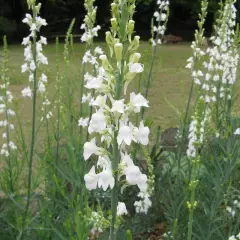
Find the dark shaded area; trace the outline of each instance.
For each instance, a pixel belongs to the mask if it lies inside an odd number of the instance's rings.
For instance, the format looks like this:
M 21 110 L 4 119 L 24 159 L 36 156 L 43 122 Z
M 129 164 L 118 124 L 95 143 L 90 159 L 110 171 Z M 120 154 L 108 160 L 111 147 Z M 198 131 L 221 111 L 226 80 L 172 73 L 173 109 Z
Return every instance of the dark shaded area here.
M 49 25 L 43 30 L 45 35 L 52 37 L 57 35 L 61 35 L 65 33 L 72 19 L 76 18 L 74 33 L 78 34 L 82 33 L 79 28 L 85 15 L 85 11 L 83 6 L 84 0 L 41 0 L 42 5 L 41 16 L 46 19 Z M 200 0 L 170 0 L 171 5 L 170 10 L 170 16 L 167 33 L 182 36 L 186 40 L 192 40 L 200 8 L 201 2 Z M 0 37 L 6 34 L 10 42 L 17 42 L 21 41 L 22 37 L 28 35 L 28 28 L 21 22 L 25 14 L 28 10 L 26 0 L 0 0 Z M 156 0 L 137 0 L 137 10 L 135 16 L 137 33 L 144 39 L 148 39 L 150 36 L 150 29 L 151 19 L 156 8 Z M 110 5 L 113 0 L 96 0 L 95 6 L 96 4 L 98 7 L 98 13 L 97 20 L 104 30 L 108 28 L 108 24 L 110 16 Z M 219 0 L 209 0 L 209 11 L 206 24 L 206 29 L 207 35 L 210 35 L 212 30 L 212 24 L 217 12 Z M 240 0 L 238 0 L 235 7 L 240 8 Z M 102 32 L 102 39 L 104 36 Z

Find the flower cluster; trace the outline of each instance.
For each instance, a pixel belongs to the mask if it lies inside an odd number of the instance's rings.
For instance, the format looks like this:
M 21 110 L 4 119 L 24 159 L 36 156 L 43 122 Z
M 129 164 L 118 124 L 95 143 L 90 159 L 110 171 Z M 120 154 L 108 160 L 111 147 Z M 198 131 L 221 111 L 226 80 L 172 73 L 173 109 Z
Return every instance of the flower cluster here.
M 9 157 L 10 155 L 10 151 L 14 150 L 18 149 L 17 148 L 13 141 L 10 140 L 10 130 L 14 130 L 14 125 L 10 123 L 10 119 L 11 117 L 16 115 L 14 111 L 10 108 L 10 106 L 11 102 L 12 104 L 13 98 L 12 94 L 8 89 L 9 82 L 5 82 L 4 84 L 0 85 L 0 88 L 2 93 L 0 97 L 0 114 L 4 114 L 4 120 L 0 120 L 0 127 L 4 128 L 4 130 L 2 134 L 2 138 L 4 142 L 2 145 L 0 152 L 0 155 L 4 155 L 5 157 Z M 6 81 L 6 76 L 2 75 L 2 78 L 5 78 Z
M 226 210 L 231 216 L 231 217 L 235 218 L 233 217 L 237 216 L 240 211 L 240 201 L 237 199 L 236 198 L 233 202 L 232 206 L 226 206 Z
M 161 44 L 161 38 L 163 37 L 166 30 L 166 24 L 168 19 L 169 11 L 169 1 L 167 0 L 157 0 L 158 10 L 154 12 L 154 17 L 157 23 L 157 26 L 153 26 L 153 32 L 156 33 L 156 38 L 151 40 L 153 46 L 157 45 L 156 44 L 156 43 Z
M 147 214 L 148 210 L 152 205 L 152 203 L 150 199 L 150 195 L 146 192 L 140 192 L 138 195 L 138 197 L 142 200 L 136 201 L 135 200 L 134 205 L 137 213 L 143 213 Z
M 94 236 L 95 233 L 101 233 L 109 226 L 109 222 L 104 218 L 103 213 L 99 208 L 97 212 L 93 211 L 91 214 L 91 216 L 89 220 L 89 221 L 93 226 L 91 230 L 91 232 Z
M 33 16 L 27 13 L 22 23 L 26 23 L 30 28 L 30 35 L 24 38 L 22 43 L 25 47 L 24 52 L 25 62 L 22 66 L 22 73 L 28 72 L 29 76 L 29 82 L 33 82 L 36 81 L 36 71 L 37 67 L 41 64 L 47 65 L 48 63 L 47 57 L 42 53 L 43 49 L 42 50 L 42 45 L 47 45 L 47 39 L 41 35 L 37 42 L 37 32 L 39 32 L 41 27 L 47 25 L 46 20 L 37 15 L 39 14 L 41 6 L 40 2 L 37 6 L 31 5 L 33 12 Z M 47 77 L 43 72 L 37 82 L 37 92 L 44 93 L 46 89 L 45 85 L 47 82 Z M 29 87 L 24 88 L 22 92 L 23 97 L 27 97 L 31 98 L 33 94 L 33 90 Z
M 204 131 L 206 127 L 206 123 L 210 120 L 210 111 L 208 108 L 205 113 L 203 111 L 205 110 L 201 107 L 203 107 L 203 99 L 200 99 L 198 104 L 197 109 L 195 113 L 192 117 L 192 120 L 189 127 L 189 133 L 188 138 L 189 144 L 188 142 L 187 156 L 190 157 L 195 158 L 197 155 L 198 150 L 201 144 L 203 143 L 204 139 Z
M 200 18 L 198 22 L 199 29 L 195 31 L 195 40 L 192 42 L 191 47 L 193 52 L 193 56 L 188 59 L 187 62 L 186 68 L 189 68 L 191 71 L 191 73 L 194 83 L 200 86 L 202 82 L 201 78 L 205 76 L 204 75 L 202 71 L 199 63 L 201 63 L 202 59 L 206 54 L 202 47 L 203 44 L 206 40 L 204 36 L 204 28 L 203 28 L 207 14 L 207 9 L 208 3 L 206 0 L 201 2 L 201 11 Z
M 218 98 L 225 99 L 231 99 L 231 86 L 236 82 L 237 69 L 239 58 L 238 51 L 234 43 L 235 36 L 236 16 L 236 9 L 234 5 L 235 1 L 234 0 L 229 2 L 224 6 L 224 10 L 222 14 L 222 19 L 219 25 L 215 26 L 216 35 L 210 38 L 214 46 L 213 48 L 208 48 L 207 51 L 209 58 L 209 62 L 204 62 L 204 66 L 207 70 L 205 77 L 204 89 L 210 94 L 205 97 L 206 103 L 211 101 L 216 102 Z
M 144 68 L 143 64 L 139 63 L 141 56 L 137 51 L 139 44 L 139 36 L 135 36 L 133 39 L 128 37 L 133 33 L 134 27 L 131 13 L 127 22 L 126 26 L 125 37 L 119 33 L 119 19 L 121 16 L 121 4 L 116 0 L 112 5 L 112 9 L 113 17 L 111 21 L 112 26 L 111 31 L 106 33 L 106 40 L 109 50 L 111 58 L 115 56 L 116 62 L 111 63 L 108 58 L 109 57 L 102 52 L 94 50 L 102 55 L 96 57 L 88 53 L 84 57 L 86 61 L 95 63 L 95 73 L 97 74 L 92 75 L 88 73 L 85 74 L 85 88 L 95 92 L 95 97 L 88 95 L 83 97 L 89 101 L 89 105 L 93 107 L 94 112 L 89 120 L 89 124 L 87 126 L 87 119 L 83 118 L 79 120 L 79 125 L 86 126 L 89 134 L 94 136 L 91 141 L 85 143 L 83 155 L 86 161 L 93 155 L 97 155 L 98 159 L 96 163 L 84 177 L 86 183 L 86 187 L 90 190 L 100 187 L 105 191 L 109 188 L 114 189 L 117 180 L 121 182 L 123 187 L 133 185 L 138 186 L 145 205 L 151 205 L 146 200 L 150 198 L 147 194 L 147 176 L 141 172 L 140 168 L 134 164 L 133 160 L 128 152 L 132 143 L 138 144 L 147 145 L 149 141 L 149 129 L 142 120 L 138 126 L 134 126 L 130 119 L 131 114 L 139 113 L 141 108 L 149 106 L 147 100 L 139 93 L 130 92 L 129 100 L 121 97 L 122 90 L 127 96 L 127 89 L 132 80 L 139 74 L 143 72 Z M 118 213 L 122 215 L 128 213 L 122 203 L 118 204 Z M 130 13 L 133 12 L 135 5 L 129 1 L 125 3 L 128 8 Z M 124 42 L 120 42 L 121 39 L 129 39 L 129 45 L 125 47 Z M 146 207 L 142 207 L 142 201 L 138 208 L 143 208 L 146 213 Z
M 196 84 L 201 85 L 201 89 L 206 103 L 214 102 L 218 101 L 219 98 L 228 100 L 231 99 L 231 93 L 233 84 L 236 82 L 237 69 L 239 58 L 239 54 L 235 42 L 235 37 L 236 15 L 235 0 L 231 0 L 226 3 L 222 12 L 220 12 L 220 17 L 221 19 L 215 27 L 215 35 L 210 38 L 213 46 L 209 46 L 205 52 L 197 47 L 197 42 L 194 42 L 192 46 L 194 50 L 194 54 L 195 58 L 191 57 L 188 61 L 188 65 L 185 67 L 193 69 L 196 61 L 196 57 L 207 55 L 208 60 L 203 62 L 204 73 L 200 70 L 191 72 Z M 201 36 L 202 41 L 203 41 L 203 36 Z
M 235 235 L 229 237 L 228 240 L 240 240 L 240 232 L 239 234 L 235 236 Z
M 4 129 L 2 134 L 3 144 L 0 151 L 0 155 L 2 155 L 6 157 L 10 157 L 10 152 L 17 149 L 16 145 L 10 139 L 10 131 L 14 129 L 14 125 L 10 123 L 10 119 L 11 117 L 16 115 L 14 111 L 11 109 L 11 105 L 13 100 L 13 96 L 11 92 L 8 90 L 9 82 L 9 78 L 7 75 L 8 70 L 7 66 L 8 60 L 8 54 L 7 41 L 6 37 L 3 38 L 4 44 L 4 56 L 1 75 L 1 83 L 0 88 L 1 92 L 0 97 L 0 114 L 4 115 L 4 116 L 3 120 L 0 120 L 0 127 Z
M 93 5 L 95 1 L 96 0 L 85 0 L 84 5 L 87 12 L 87 13 L 84 19 L 84 23 L 81 25 L 81 29 L 82 29 L 85 31 L 82 36 L 81 39 L 82 42 L 86 42 L 89 44 L 91 44 L 94 37 L 97 36 L 98 36 L 98 31 L 102 28 L 98 25 L 95 27 L 94 25 L 96 21 L 96 17 L 97 7 L 94 7 Z

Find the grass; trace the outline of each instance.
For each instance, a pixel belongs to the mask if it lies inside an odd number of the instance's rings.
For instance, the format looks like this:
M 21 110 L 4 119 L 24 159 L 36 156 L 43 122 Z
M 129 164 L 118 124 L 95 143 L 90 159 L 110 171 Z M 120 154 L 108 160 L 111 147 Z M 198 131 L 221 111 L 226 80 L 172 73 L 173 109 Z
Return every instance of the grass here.
M 153 81 L 150 89 L 148 98 L 150 107 L 146 112 L 147 116 L 152 118 L 154 126 L 160 125 L 163 129 L 168 127 L 172 127 L 178 125 L 179 118 L 176 114 L 175 108 L 182 112 L 185 108 L 191 81 L 189 71 L 185 68 L 186 60 L 191 54 L 191 50 L 189 44 L 177 44 L 175 45 L 163 45 L 158 48 L 154 69 Z M 28 85 L 28 75 L 21 73 L 21 66 L 24 62 L 23 55 L 23 46 L 17 45 L 9 45 L 9 69 L 10 69 L 9 73 L 11 85 L 11 89 L 14 95 L 19 101 L 20 113 L 20 117 L 25 120 L 25 124 L 30 119 L 31 113 L 31 105 L 30 101 L 21 99 L 21 91 L 25 85 Z M 49 64 L 45 69 L 49 79 L 49 84 L 48 88 L 51 96 L 53 96 L 55 92 L 55 44 L 50 44 L 44 48 L 45 54 L 48 58 Z M 72 60 L 71 70 L 76 71 L 80 70 L 82 57 L 84 52 L 84 44 L 75 44 L 74 50 L 75 54 L 71 56 Z M 148 45 L 146 42 L 141 44 L 140 50 L 143 54 Z M 136 78 L 132 84 L 131 89 L 137 88 L 137 80 Z M 148 71 L 148 60 L 145 65 L 146 74 Z M 60 52 L 63 52 L 63 44 L 60 44 Z M 75 80 L 80 83 L 80 78 Z M 174 108 L 167 103 L 169 101 Z M 63 67 L 63 56 L 61 62 Z M 98 45 L 104 47 L 102 43 Z

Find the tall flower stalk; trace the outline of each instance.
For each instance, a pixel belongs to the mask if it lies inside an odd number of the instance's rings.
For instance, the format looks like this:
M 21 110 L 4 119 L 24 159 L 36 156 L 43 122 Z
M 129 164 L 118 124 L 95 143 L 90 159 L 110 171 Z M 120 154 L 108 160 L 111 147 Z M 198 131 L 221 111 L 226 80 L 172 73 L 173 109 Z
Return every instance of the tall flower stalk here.
M 152 31 L 153 31 L 153 36 L 151 40 L 152 46 L 152 57 L 149 71 L 147 80 L 146 89 L 144 95 L 145 98 L 147 98 L 150 85 L 152 78 L 152 76 L 153 68 L 156 56 L 157 48 L 157 44 L 162 44 L 162 37 L 163 37 L 166 30 L 166 26 L 168 21 L 169 13 L 169 1 L 167 0 L 157 0 L 157 2 L 158 10 L 154 12 L 154 17 L 155 21 L 153 19 L 153 26 L 154 24 Z M 146 109 L 142 108 L 141 113 L 141 119 L 143 119 L 145 110 Z M 155 22 L 157 23 L 157 26 L 154 25 Z
M 133 37 L 134 27 L 134 22 L 132 19 L 135 9 L 135 0 L 122 1 L 116 0 L 111 4 L 112 10 L 111 27 L 111 31 L 106 32 L 106 41 L 109 51 L 109 57 L 102 53 L 97 59 L 96 75 L 85 73 L 85 88 L 96 91 L 96 98 L 91 100 L 91 104 L 95 110 L 89 123 L 88 132 L 90 135 L 95 134 L 92 140 L 84 144 L 84 159 L 87 160 L 93 155 L 98 155 L 98 161 L 84 177 L 87 189 L 92 190 L 98 187 L 105 191 L 109 188 L 112 189 L 110 234 L 109 239 L 114 240 L 117 238 L 117 219 L 127 211 L 124 203 L 118 201 L 120 188 L 124 188 L 130 185 L 137 185 L 140 191 L 142 197 L 146 197 L 148 190 L 148 183 L 147 176 L 141 172 L 138 166 L 135 166 L 131 157 L 128 152 L 131 147 L 131 143 L 135 142 L 143 145 L 147 145 L 149 141 L 149 130 L 141 120 L 139 127 L 134 126 L 129 119 L 130 115 L 136 113 L 140 112 L 142 107 L 148 107 L 148 101 L 140 94 L 130 93 L 130 101 L 124 98 L 127 94 L 128 86 L 134 78 L 144 70 L 143 64 L 139 63 L 141 54 L 137 52 L 139 45 L 139 36 Z M 146 206 L 143 210 L 138 206 L 139 212 L 143 211 L 146 212 Z
M 196 109 L 191 121 L 189 129 L 189 134 L 188 138 L 189 142 L 187 151 L 187 155 L 191 160 L 191 177 L 189 185 L 190 199 L 187 203 L 187 207 L 189 211 L 188 231 L 188 235 L 187 239 L 190 240 L 192 239 L 192 235 L 193 223 L 194 212 L 197 206 L 196 196 L 196 189 L 199 182 L 198 177 L 198 173 L 200 162 L 200 158 L 199 151 L 204 141 L 205 135 L 205 130 L 208 125 L 209 127 L 210 118 L 211 120 L 210 110 L 206 108 L 204 98 L 200 98 L 196 105 Z
M 34 150 L 36 139 L 36 112 L 37 96 L 37 92 L 41 92 L 43 89 L 44 81 L 46 80 L 46 76 L 43 73 L 38 80 L 37 76 L 37 70 L 40 64 L 48 64 L 47 58 L 43 55 L 42 50 L 42 45 L 47 45 L 47 39 L 41 36 L 38 41 L 38 33 L 41 27 L 47 25 L 46 21 L 39 16 L 38 15 L 40 11 L 41 6 L 40 2 L 37 6 L 35 0 L 28 0 L 28 4 L 29 8 L 32 12 L 32 15 L 26 13 L 26 17 L 23 19 L 23 23 L 26 23 L 30 28 L 30 35 L 23 39 L 22 45 L 26 46 L 24 52 L 25 60 L 25 64 L 22 65 L 22 73 L 28 72 L 29 76 L 29 81 L 32 85 L 32 88 L 28 87 L 24 88 L 22 92 L 23 97 L 27 97 L 32 98 L 32 118 L 31 141 L 29 154 L 28 165 L 28 178 L 27 199 L 24 216 L 23 223 L 23 229 L 25 224 L 28 213 L 31 200 L 32 182 L 32 167 L 34 155 Z
M 219 12 L 219 17 L 216 22 L 215 28 L 215 32 L 211 39 L 213 46 L 214 47 L 208 46 L 206 53 L 197 47 L 204 40 L 203 31 L 203 24 L 206 16 L 207 2 L 206 0 L 202 2 L 202 12 L 200 16 L 199 26 L 200 30 L 195 33 L 196 41 L 192 44 L 194 51 L 193 57 L 190 58 L 186 67 L 191 69 L 192 73 L 193 81 L 198 86 L 196 110 L 192 118 L 189 129 L 189 134 L 188 138 L 189 142 L 188 147 L 187 154 L 191 161 L 191 177 L 189 185 L 190 195 L 190 200 L 186 203 L 189 210 L 188 235 L 187 240 L 192 240 L 194 212 L 197 206 L 196 196 L 196 190 L 198 183 L 198 179 L 197 178 L 200 160 L 199 150 L 203 142 L 206 137 L 204 133 L 206 127 L 212 119 L 218 131 L 221 125 L 222 115 L 220 114 L 226 113 L 226 109 L 222 109 L 220 113 L 220 106 L 225 108 L 226 101 L 230 101 L 232 96 L 231 87 L 236 81 L 237 66 L 239 57 L 235 42 L 235 31 L 234 31 L 236 15 L 236 10 L 234 5 L 235 0 L 228 0 Z M 198 61 L 205 55 L 206 61 Z M 190 98 L 188 102 L 187 111 L 188 112 Z M 195 69 L 197 65 L 199 69 Z M 185 120 L 186 121 L 187 114 L 186 113 Z M 206 71 L 203 70 L 205 67 Z
M 14 193 L 15 187 L 14 189 L 13 172 L 12 159 L 11 161 L 12 154 L 17 148 L 13 141 L 10 138 L 10 133 L 13 129 L 14 131 L 14 126 L 10 121 L 11 117 L 16 115 L 14 111 L 11 109 L 11 105 L 13 100 L 13 96 L 12 94 L 8 89 L 9 83 L 9 79 L 7 75 L 8 70 L 7 66 L 8 60 L 8 52 L 7 39 L 5 35 L 3 39 L 4 45 L 4 56 L 2 70 L 1 79 L 1 83 L 0 87 L 1 91 L 0 100 L 0 114 L 4 114 L 4 120 L 0 120 L 0 127 L 4 128 L 2 135 L 4 142 L 1 147 L 0 154 L 6 158 L 6 162 L 8 167 L 8 176 L 10 191 L 12 193 Z
M 81 25 L 81 29 L 85 30 L 81 38 L 81 41 L 86 43 L 86 51 L 84 54 L 82 61 L 81 79 L 80 92 L 80 117 L 79 121 L 80 131 L 80 136 L 82 136 L 82 126 L 88 125 L 92 115 L 92 106 L 90 106 L 90 111 L 88 111 L 88 116 L 84 118 L 84 110 L 83 112 L 85 102 L 91 102 L 92 98 L 94 94 L 94 90 L 92 90 L 90 94 L 89 92 L 86 96 L 84 93 L 84 81 L 86 70 L 86 64 L 90 64 L 93 72 L 97 72 L 95 68 L 98 66 L 94 66 L 97 64 L 96 60 L 98 55 L 103 53 L 100 47 L 96 47 L 94 51 L 93 49 L 94 37 L 98 37 L 98 32 L 101 28 L 99 25 L 95 26 L 96 22 L 97 7 L 95 5 L 94 7 L 95 0 L 85 0 L 84 2 L 84 6 L 87 13 L 86 13 L 83 24 Z M 88 132 L 87 135 L 86 139 L 88 140 Z

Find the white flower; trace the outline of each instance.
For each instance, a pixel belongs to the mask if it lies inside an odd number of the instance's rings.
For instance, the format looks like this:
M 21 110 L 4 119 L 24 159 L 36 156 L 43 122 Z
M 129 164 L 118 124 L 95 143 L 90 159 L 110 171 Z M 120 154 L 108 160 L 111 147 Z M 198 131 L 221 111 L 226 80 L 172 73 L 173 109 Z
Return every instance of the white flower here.
M 103 53 L 102 49 L 98 46 L 98 47 L 95 48 L 94 52 L 99 55 L 102 55 Z
M 114 101 L 113 106 L 112 104 L 111 112 L 125 113 L 124 112 L 124 99 L 120 100 L 118 100 Z
M 27 97 L 31 98 L 32 96 L 32 89 L 31 91 L 30 87 L 27 87 L 22 90 L 22 95 L 23 97 Z
M 137 184 L 140 190 L 144 192 L 147 190 L 147 178 L 146 174 L 141 174 L 141 176 L 140 176 Z
M 135 134 L 135 137 L 137 141 L 143 145 L 147 145 L 149 142 L 148 136 L 149 136 L 150 131 L 148 127 L 144 127 L 143 120 L 142 122 L 141 120 L 140 125 Z
M 140 73 L 144 71 L 144 69 L 143 64 L 137 63 L 132 63 L 134 64 L 130 63 L 129 66 L 129 72 L 132 73 Z
M 237 240 L 234 235 L 230 237 L 229 236 L 228 240 Z
M 99 177 L 98 184 L 99 187 L 102 187 L 103 190 L 106 191 L 109 185 L 111 189 L 113 189 L 115 182 L 115 180 L 112 174 L 112 169 L 109 167 L 107 168 L 98 174 Z
M 117 209 L 117 214 L 118 216 L 127 215 L 128 214 L 125 203 L 121 202 L 118 202 Z
M 22 65 L 21 68 L 21 72 L 23 73 L 27 71 L 28 69 L 28 64 L 26 63 Z
M 161 16 L 161 20 L 164 21 L 166 20 L 167 15 L 164 13 L 162 13 Z
M 89 159 L 89 157 L 93 154 L 97 154 L 98 156 L 100 149 L 100 148 L 96 146 L 96 140 L 94 137 L 90 142 L 86 142 L 84 145 L 84 150 L 83 155 L 85 160 Z
M 91 97 L 91 93 L 88 93 L 88 95 L 83 94 L 82 99 L 82 103 L 84 103 L 88 101 L 90 101 Z
M 155 11 L 153 16 L 157 18 L 160 16 L 159 12 Z
M 103 168 L 101 169 L 106 169 L 110 167 L 111 165 L 111 163 L 109 158 L 106 154 L 106 156 L 99 156 L 98 159 L 97 166 Z
M 92 105 L 94 106 L 105 107 L 106 101 L 107 100 L 107 96 L 106 95 L 102 96 L 103 95 L 98 95 L 96 99 L 96 100 L 93 101 Z
M 47 45 L 47 38 L 46 38 L 42 36 L 40 36 L 40 41 L 38 41 L 42 44 Z
M 149 107 L 148 102 L 140 93 L 136 95 L 133 91 L 130 95 L 130 105 L 134 106 L 135 108 L 134 107 L 134 112 L 136 113 L 140 112 L 140 108 L 143 107 Z
M 240 128 L 237 128 L 234 133 L 234 135 L 240 135 Z
M 47 77 L 43 72 L 39 80 L 45 83 L 47 83 Z
M 126 181 L 127 181 L 129 185 L 138 185 L 139 189 L 143 191 L 146 191 L 147 185 L 147 177 L 144 173 L 143 175 L 138 167 L 134 165 L 130 165 L 124 169 L 124 172 L 126 176 Z
M 89 118 L 80 118 L 78 122 L 78 126 L 88 127 L 86 126 L 88 126 Z
M 30 66 L 30 68 L 33 72 L 36 68 L 36 66 L 34 61 L 31 61 Z
M 12 150 L 16 150 L 17 148 L 15 144 L 11 141 L 9 142 L 9 146 Z
M 31 74 L 29 76 L 29 82 L 33 82 L 34 80 L 34 76 L 35 75 Z
M 46 90 L 45 86 L 43 82 L 39 81 L 38 84 L 38 90 L 40 93 L 44 93 Z
M 126 152 L 125 154 L 121 152 L 121 163 L 123 166 L 123 168 L 130 166 L 134 166 L 133 161 L 130 156 L 130 154 L 129 156 Z
M 119 146 L 124 142 L 128 145 L 130 145 L 132 140 L 134 139 L 132 134 L 132 130 L 129 126 L 121 124 L 120 128 L 118 133 L 117 140 Z
M 227 206 L 226 209 L 231 215 L 233 217 L 234 217 L 236 213 L 231 207 Z
M 29 43 L 30 39 L 30 37 L 25 37 L 24 39 L 23 37 L 22 45 L 27 45 Z
M 93 132 L 99 132 L 103 131 L 106 127 L 106 124 L 105 115 L 104 115 L 102 110 L 100 108 L 100 110 L 93 114 L 90 122 L 88 130 L 90 134 Z
M 86 85 L 85 86 L 86 88 L 91 89 L 98 89 L 102 87 L 102 78 L 98 77 L 92 77 L 92 78 L 88 80 Z
M 89 173 L 84 175 L 84 179 L 85 181 L 86 187 L 88 190 L 92 190 L 97 188 L 98 179 L 98 175 L 95 172 L 95 166 L 93 166 L 89 172 Z

